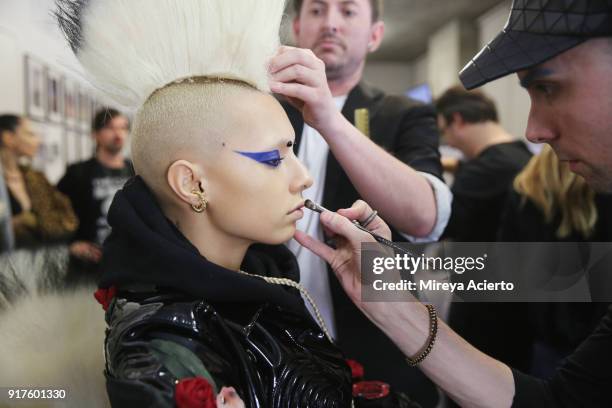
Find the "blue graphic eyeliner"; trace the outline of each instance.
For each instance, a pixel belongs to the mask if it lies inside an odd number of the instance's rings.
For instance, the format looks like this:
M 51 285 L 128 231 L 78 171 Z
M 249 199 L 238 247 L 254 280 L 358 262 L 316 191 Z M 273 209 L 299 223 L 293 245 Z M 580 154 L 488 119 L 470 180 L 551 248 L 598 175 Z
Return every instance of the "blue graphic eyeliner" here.
M 234 152 L 254 160 L 260 163 L 268 165 L 272 167 L 276 167 L 280 164 L 282 160 L 279 150 L 275 149 L 275 150 L 264 152 L 250 152 L 234 151 Z

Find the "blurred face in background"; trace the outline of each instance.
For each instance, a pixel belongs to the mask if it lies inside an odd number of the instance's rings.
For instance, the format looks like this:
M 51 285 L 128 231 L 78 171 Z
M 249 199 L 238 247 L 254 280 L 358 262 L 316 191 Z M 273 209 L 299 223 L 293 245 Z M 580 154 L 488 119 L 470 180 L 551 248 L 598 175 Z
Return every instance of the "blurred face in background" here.
M 379 47 L 384 31 L 384 25 L 382 21 L 372 22 L 372 8 L 370 0 L 304 0 L 299 15 L 294 19 L 293 26 L 294 36 L 298 47 L 311 49 L 317 57 L 325 63 L 327 76 L 329 80 L 341 79 L 355 73 L 358 69 L 362 68 L 368 53 L 374 51 Z
M 447 145 L 457 148 L 456 142 L 454 138 L 454 135 L 451 128 L 443 115 L 438 115 L 437 118 L 438 126 L 440 133 Z
M 14 154 L 18 157 L 25 157 L 32 158 L 37 154 L 40 144 L 40 139 L 33 129 L 29 121 L 22 118 L 18 126 L 15 130 L 15 132 L 4 131 L 2 139 L 3 146 L 10 150 Z
M 103 150 L 111 154 L 118 154 L 123 150 L 129 133 L 129 121 L 125 116 L 119 115 L 110 120 L 105 127 L 94 133 L 94 137 L 98 148 Z

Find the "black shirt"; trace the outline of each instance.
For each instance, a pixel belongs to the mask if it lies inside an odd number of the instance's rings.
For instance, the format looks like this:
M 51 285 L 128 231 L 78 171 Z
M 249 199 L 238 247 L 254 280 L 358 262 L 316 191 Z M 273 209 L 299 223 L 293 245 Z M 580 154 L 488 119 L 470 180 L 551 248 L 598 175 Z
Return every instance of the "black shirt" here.
M 96 158 L 70 165 L 58 185 L 58 189 L 69 197 L 80 223 L 79 227 L 73 240 L 82 240 L 96 243 L 101 245 L 111 230 L 107 221 L 107 213 L 115 194 L 134 173 L 131 163 L 126 160 L 123 168 L 117 169 L 109 168 L 101 164 Z
M 515 393 L 513 407 L 518 408 L 535 407 L 539 408 L 612 407 L 612 306 L 602 320 L 597 330 L 582 343 L 574 353 L 570 355 L 552 378 L 547 381 L 537 379 L 526 375 L 514 369 Z
M 521 171 L 532 156 L 523 141 L 516 141 L 507 143 L 496 144 L 485 149 L 476 157 L 462 164 L 457 171 L 454 183 L 451 190 L 453 194 L 452 213 L 443 237 L 451 238 L 459 242 L 488 242 L 495 241 L 501 214 L 505 203 L 506 195 L 517 173 Z

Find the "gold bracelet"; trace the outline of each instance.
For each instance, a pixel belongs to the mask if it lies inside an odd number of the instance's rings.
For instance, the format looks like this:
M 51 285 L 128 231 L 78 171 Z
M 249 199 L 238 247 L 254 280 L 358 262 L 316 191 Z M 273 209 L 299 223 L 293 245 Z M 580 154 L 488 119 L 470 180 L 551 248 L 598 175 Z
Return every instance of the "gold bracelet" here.
M 433 305 L 427 304 L 425 305 L 428 310 L 430 325 L 430 331 L 428 339 L 424 349 L 421 353 L 417 354 L 414 358 L 406 357 L 407 362 L 411 366 L 416 366 L 424 360 L 428 355 L 431 351 L 434 345 L 436 338 L 437 334 L 438 324 L 437 313 Z

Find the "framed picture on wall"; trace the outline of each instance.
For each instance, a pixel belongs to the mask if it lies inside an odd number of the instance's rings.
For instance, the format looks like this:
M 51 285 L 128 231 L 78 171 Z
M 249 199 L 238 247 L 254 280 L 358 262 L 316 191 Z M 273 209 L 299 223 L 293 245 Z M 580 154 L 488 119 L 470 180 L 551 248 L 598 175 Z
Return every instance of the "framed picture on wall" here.
M 88 131 L 90 127 L 92 113 L 91 112 L 92 108 L 90 95 L 88 94 L 86 90 L 82 89 L 79 93 L 79 126 L 82 131 Z
M 64 119 L 64 80 L 61 74 L 50 68 L 47 71 L 46 79 L 47 89 L 47 118 L 50 122 L 57 123 L 62 123 Z
M 67 129 L 75 129 L 77 125 L 78 109 L 78 104 L 77 100 L 78 96 L 78 84 L 74 81 L 67 78 L 64 84 L 64 121 Z
M 31 119 L 37 121 L 43 121 L 46 117 L 47 100 L 46 89 L 46 79 L 45 74 L 46 68 L 43 63 L 30 55 L 25 55 L 25 70 L 24 74 L 25 90 L 25 111 L 27 116 Z
M 65 165 L 63 151 L 64 151 L 63 142 L 63 129 L 61 125 L 52 123 L 34 123 L 33 126 L 40 138 L 41 142 L 37 155 L 34 159 L 33 166 L 38 169 L 44 172 L 46 176 L 52 184 L 57 183 L 65 171 Z

